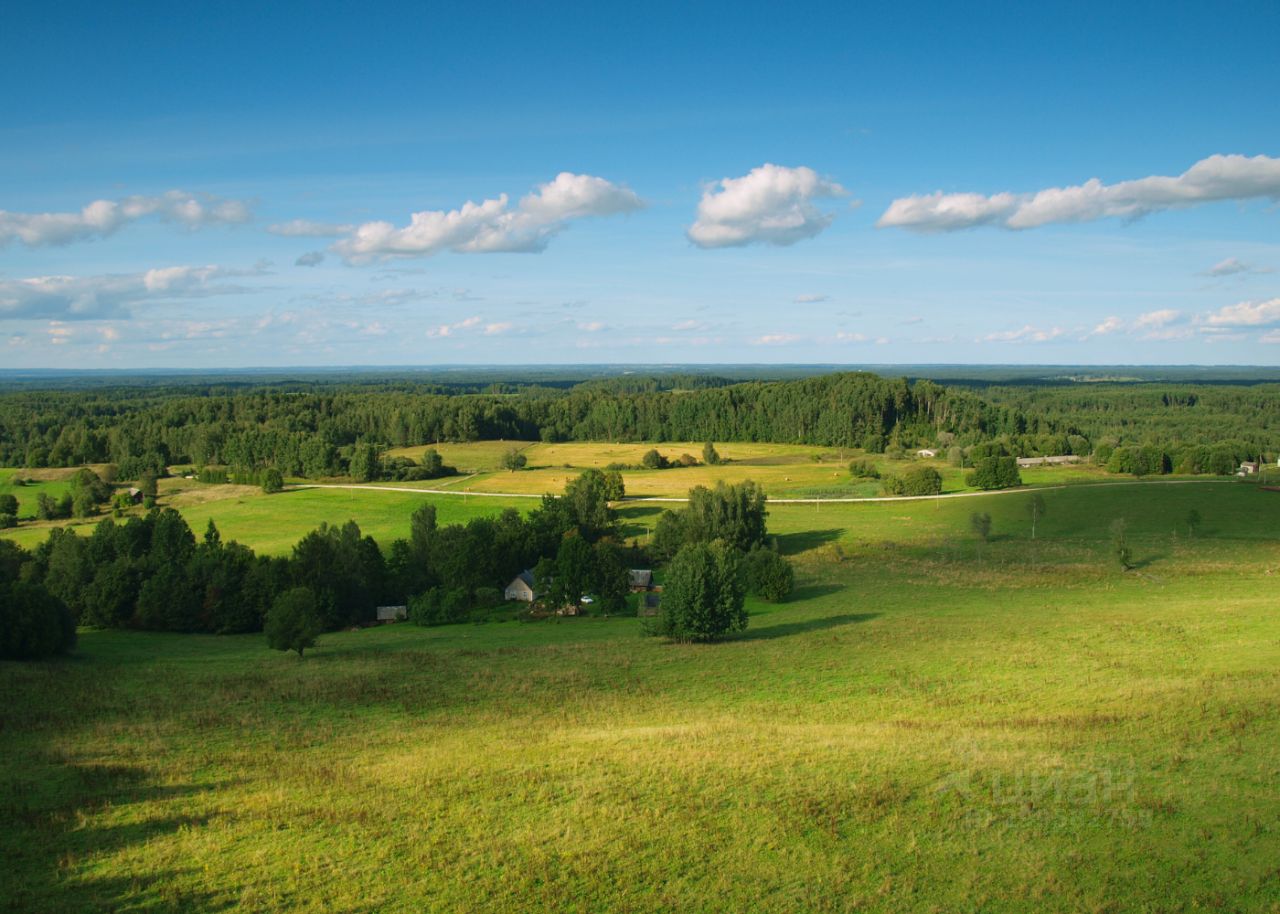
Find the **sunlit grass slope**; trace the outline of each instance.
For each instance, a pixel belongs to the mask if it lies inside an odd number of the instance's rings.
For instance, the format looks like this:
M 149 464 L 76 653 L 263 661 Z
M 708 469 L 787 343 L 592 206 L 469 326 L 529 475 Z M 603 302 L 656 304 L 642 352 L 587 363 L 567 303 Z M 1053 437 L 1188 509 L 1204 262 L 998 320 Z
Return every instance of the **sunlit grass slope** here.
M 1199 484 L 1052 491 L 1033 547 L 1018 495 L 892 505 L 774 506 L 769 521 L 802 571 L 795 600 L 779 606 L 752 603 L 749 631 L 720 645 L 670 645 L 640 637 L 634 618 L 420 628 L 404 625 L 326 636 L 303 661 L 266 650 L 260 638 L 85 632 L 74 658 L 45 664 L 0 664 L 0 692 L 7 698 L 0 738 L 0 895 L 17 911 L 853 911 L 1276 911 L 1280 849 L 1280 604 L 1280 495 L 1241 485 Z M 1139 569 L 1122 574 L 1107 557 L 1108 526 L 1116 515 L 1128 519 Z M 992 512 L 996 537 L 982 546 L 967 529 L 973 510 Z M 1180 530 L 1191 507 L 1205 518 L 1195 539 Z

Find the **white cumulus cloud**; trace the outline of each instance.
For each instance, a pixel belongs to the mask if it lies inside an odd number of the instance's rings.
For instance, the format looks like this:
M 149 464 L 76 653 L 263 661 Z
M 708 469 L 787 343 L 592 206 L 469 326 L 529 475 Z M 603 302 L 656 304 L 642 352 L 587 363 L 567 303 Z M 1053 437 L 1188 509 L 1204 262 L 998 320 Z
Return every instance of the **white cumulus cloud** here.
M 1267 327 L 1280 324 L 1280 297 L 1263 301 L 1248 301 L 1226 306 L 1208 315 L 1206 321 L 1209 326 L 1215 328 L 1248 327 Z
M 989 196 L 972 193 L 943 193 L 914 195 L 894 200 L 876 223 L 881 227 L 899 227 L 921 232 L 943 232 L 993 224 L 1010 229 L 1028 229 L 1054 223 L 1084 222 L 1110 217 L 1133 219 L 1161 210 L 1182 208 L 1214 201 L 1280 198 L 1280 159 L 1266 156 L 1212 155 L 1194 164 L 1178 176 L 1153 176 L 1106 185 L 1095 177 L 1079 185 L 1046 189 L 1029 193 L 999 193 Z
M 99 200 L 91 202 L 77 212 L 22 213 L 0 210 L 0 248 L 15 240 L 29 247 L 53 246 L 107 237 L 129 223 L 154 215 L 165 221 L 178 223 L 191 228 L 221 224 L 243 223 L 251 218 L 250 207 L 243 201 L 173 190 L 156 196 L 135 195 L 116 200 Z
M 387 258 L 427 256 L 446 250 L 462 253 L 538 252 L 572 220 L 636 211 L 645 205 L 634 192 L 599 177 L 564 172 L 521 199 L 513 209 L 506 194 L 477 203 L 469 201 L 457 210 L 413 212 L 408 225 L 400 228 L 386 221 L 369 222 L 353 228 L 347 237 L 334 244 L 333 250 L 352 264 Z
M 716 248 L 761 243 L 788 245 L 817 235 L 831 224 L 835 214 L 820 209 L 814 201 L 845 196 L 847 192 L 838 183 L 822 177 L 809 167 L 789 167 L 765 164 L 738 178 L 725 178 L 705 190 L 697 208 L 696 220 L 686 234 L 694 244 L 703 248 Z

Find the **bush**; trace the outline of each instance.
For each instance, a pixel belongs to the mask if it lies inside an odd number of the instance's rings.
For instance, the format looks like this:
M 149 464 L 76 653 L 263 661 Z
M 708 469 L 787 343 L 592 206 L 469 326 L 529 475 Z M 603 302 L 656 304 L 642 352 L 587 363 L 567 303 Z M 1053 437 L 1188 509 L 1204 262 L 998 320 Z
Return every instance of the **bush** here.
M 447 591 L 440 587 L 434 587 L 410 599 L 408 609 L 410 622 L 422 626 L 431 626 L 461 622 L 467 619 L 471 603 L 470 596 L 465 588 L 457 588 Z
M 74 646 L 76 637 L 75 620 L 69 608 L 40 585 L 18 581 L 0 584 L 0 659 L 33 659 L 65 653 Z
M 18 525 L 18 519 L 14 513 L 4 512 L 0 514 L 0 529 L 7 529 L 15 527 Z
M 914 466 L 897 475 L 887 477 L 882 481 L 885 494 L 905 496 L 924 496 L 940 494 L 942 487 L 942 479 L 937 470 L 929 466 Z
M 849 465 L 849 471 L 852 476 L 856 478 L 871 479 L 877 479 L 881 477 L 874 461 L 866 458 L 859 458 L 852 461 Z
M 284 487 L 282 475 L 278 469 L 274 467 L 270 467 L 263 473 L 261 486 L 264 493 L 269 494 L 275 494 L 281 492 Z
M 310 589 L 303 587 L 296 587 L 282 593 L 275 599 L 267 613 L 265 625 L 268 647 L 282 651 L 294 650 L 301 658 L 305 649 L 314 646 L 322 626 L 314 595 Z
M 11 494 L 0 494 L 0 514 L 4 514 L 17 515 L 19 508 L 17 497 Z
M 712 466 L 717 465 L 721 462 L 721 458 L 713 443 L 709 441 L 705 444 L 702 452 L 703 456 L 703 462 L 707 465 Z
M 651 449 L 642 456 L 642 466 L 647 469 L 665 469 L 670 465 L 668 460 L 656 449 Z
M 784 601 L 794 589 L 794 569 L 787 560 L 771 549 L 765 548 L 756 548 L 747 554 L 743 562 L 744 577 L 747 592 L 775 603 Z
M 668 569 L 663 592 L 661 612 L 651 631 L 677 641 L 712 641 L 729 632 L 745 630 L 747 623 L 739 553 L 721 542 L 708 545 L 699 543 L 685 546 L 678 553 Z
M 966 484 L 984 490 L 1002 489 L 1022 485 L 1016 459 L 1012 457 L 985 457 L 976 462 L 974 470 L 966 475 Z

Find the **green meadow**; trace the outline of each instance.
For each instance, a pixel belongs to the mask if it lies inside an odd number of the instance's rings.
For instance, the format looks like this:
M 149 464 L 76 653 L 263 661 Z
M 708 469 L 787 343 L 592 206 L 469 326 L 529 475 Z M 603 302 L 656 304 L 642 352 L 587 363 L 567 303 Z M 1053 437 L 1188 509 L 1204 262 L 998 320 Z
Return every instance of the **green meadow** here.
M 0 663 L 1 896 L 12 911 L 778 911 L 1280 911 L 1280 600 L 1280 494 L 1244 484 L 1208 481 L 1063 488 L 1043 492 L 1047 510 L 1031 540 L 1024 493 L 912 502 L 771 506 L 769 526 L 798 567 L 799 589 L 786 604 L 749 603 L 751 627 L 721 644 L 674 645 L 643 637 L 634 617 L 416 628 L 407 624 L 325 635 L 303 660 L 269 651 L 261 638 L 84 631 L 72 657 L 45 663 Z M 364 491 L 309 490 L 194 503 L 182 509 L 195 526 L 213 516 L 228 537 L 277 552 L 316 522 L 353 519 L 380 538 L 407 531 L 407 512 L 430 497 L 447 522 L 507 507 L 503 500 Z M 1136 568 L 1122 573 L 1110 555 L 1110 523 L 1125 517 Z M 661 506 L 641 503 L 622 508 L 629 535 L 643 535 Z M 994 535 L 984 544 L 968 528 L 971 512 L 990 512 Z M 1192 508 L 1204 519 L 1194 537 L 1185 524 Z

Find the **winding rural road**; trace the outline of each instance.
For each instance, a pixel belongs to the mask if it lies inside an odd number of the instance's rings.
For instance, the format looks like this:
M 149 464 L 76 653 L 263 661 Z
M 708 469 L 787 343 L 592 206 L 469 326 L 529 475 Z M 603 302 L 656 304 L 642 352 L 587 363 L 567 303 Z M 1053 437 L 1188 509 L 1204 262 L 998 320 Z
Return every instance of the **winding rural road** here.
M 769 504 L 823 504 L 878 503 L 909 501 L 923 501 L 985 496 L 1023 494 L 1033 491 L 1145 485 L 1168 485 L 1218 483 L 1234 483 L 1234 479 L 1210 479 L 1170 480 L 1144 479 L 1140 480 L 1094 483 L 1061 484 L 1045 486 L 1023 486 L 1009 489 L 916 496 L 841 497 L 833 498 L 768 498 Z M 345 489 L 398 492 L 438 495 L 503 498 L 522 498 L 541 499 L 543 494 L 484 492 L 450 489 L 437 489 L 359 484 L 303 484 L 287 486 L 285 491 L 307 489 Z M 683 503 L 688 501 L 688 497 L 644 496 L 633 496 L 622 499 L 627 503 Z

